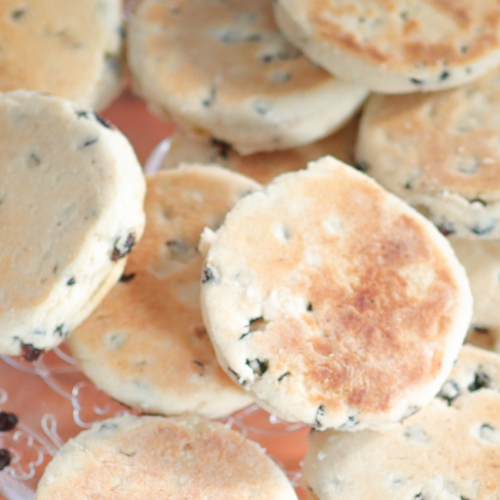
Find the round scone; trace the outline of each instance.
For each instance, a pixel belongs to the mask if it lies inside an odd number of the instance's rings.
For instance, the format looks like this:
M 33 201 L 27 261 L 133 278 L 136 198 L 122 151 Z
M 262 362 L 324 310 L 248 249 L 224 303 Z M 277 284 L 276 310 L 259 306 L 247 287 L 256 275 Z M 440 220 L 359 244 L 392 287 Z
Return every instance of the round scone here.
M 429 0 L 386 0 L 379 2 L 368 0 L 275 0 L 274 5 L 277 23 L 284 34 L 312 60 L 340 78 L 357 83 L 377 92 L 394 94 L 447 89 L 459 86 L 474 80 L 500 64 L 500 3 L 496 0 L 462 0 L 458 3 Z
M 131 21 L 129 32 L 128 58 L 136 91 L 148 101 L 151 110 L 161 117 L 174 120 L 183 128 L 202 132 L 229 143 L 239 152 L 245 154 L 289 148 L 309 143 L 324 137 L 340 127 L 359 107 L 368 94 L 364 88 L 338 80 L 310 62 L 284 39 L 274 23 L 271 0 L 223 0 L 218 2 L 202 0 L 143 0 Z
M 28 358 L 38 351 L 55 347 L 88 315 L 119 278 L 125 265 L 125 258 L 142 234 L 144 223 L 143 205 L 145 186 L 143 174 L 132 148 L 124 136 L 92 112 L 80 110 L 68 101 L 31 92 L 19 91 L 0 95 L 0 215 L 2 223 L 2 234 L 0 241 L 0 353 L 12 355 L 25 354 Z
M 344 430 L 383 429 L 413 413 L 433 398 L 450 370 L 465 336 L 471 313 L 471 298 L 466 276 L 447 241 L 431 223 L 403 202 L 385 191 L 365 175 L 329 156 L 308 165 L 308 169 L 279 176 L 264 189 L 241 199 L 229 213 L 217 233 L 203 232 L 204 244 L 207 254 L 202 280 L 201 300 L 205 323 L 221 363 L 241 385 L 253 393 L 259 404 L 282 419 L 305 422 L 318 428 L 338 428 Z
M 481 80 L 461 89 L 425 95 L 391 96 L 374 95 L 367 104 L 362 116 L 356 149 L 357 160 L 361 167 L 387 189 L 423 211 L 445 233 L 473 239 L 500 239 L 500 125 L 496 118 L 500 110 L 500 71 L 495 71 Z
M 348 500 L 355 499 L 386 500 L 497 500 L 500 496 L 500 483 L 498 479 L 498 466 L 500 459 L 500 360 L 499 355 L 466 345 L 460 354 L 457 363 L 439 395 L 429 405 L 397 427 L 384 434 L 368 431 L 353 434 L 330 431 L 311 433 L 303 470 L 303 481 L 310 500 Z
M 500 241 L 472 241 L 450 236 L 449 240 L 460 262 L 464 266 L 468 276 L 474 301 L 471 329 L 479 338 L 488 336 L 492 338 L 495 350 L 500 350 Z
M 268 183 L 275 177 L 283 173 L 300 169 L 308 162 L 328 154 L 348 164 L 354 165 L 354 150 L 359 120 L 357 116 L 338 132 L 314 143 L 288 150 L 265 153 L 258 153 L 251 155 L 241 155 L 227 144 L 212 138 L 178 132 L 172 137 L 169 150 L 165 157 L 161 168 L 165 169 L 176 168 L 181 162 L 217 163 L 255 179 L 264 184 Z
M 203 258 L 197 251 L 200 234 L 206 225 L 214 229 L 219 226 L 228 210 L 243 196 L 260 188 L 259 184 L 248 178 L 220 167 L 189 165 L 147 176 L 147 190 L 145 208 L 147 224 L 144 236 L 129 259 L 124 276 L 90 318 L 74 331 L 69 340 L 70 349 L 86 375 L 98 386 L 117 400 L 144 411 L 170 415 L 175 414 L 197 413 L 212 418 L 223 417 L 252 403 L 251 397 L 230 379 L 220 367 L 203 324 L 200 307 L 200 276 L 203 266 Z
M 26 89 L 53 94 L 76 102 L 79 106 L 98 110 L 104 108 L 115 98 L 122 88 L 123 65 L 122 46 L 122 0 L 7 0 L 0 0 L 0 91 L 5 92 L 20 89 Z
M 111 500 L 189 499 L 198 500 L 297 500 L 296 494 L 283 471 L 268 457 L 259 445 L 246 439 L 240 434 L 218 423 L 195 417 L 174 418 L 125 416 L 98 423 L 66 443 L 48 465 L 38 486 L 35 500 L 86 500 L 90 499 Z

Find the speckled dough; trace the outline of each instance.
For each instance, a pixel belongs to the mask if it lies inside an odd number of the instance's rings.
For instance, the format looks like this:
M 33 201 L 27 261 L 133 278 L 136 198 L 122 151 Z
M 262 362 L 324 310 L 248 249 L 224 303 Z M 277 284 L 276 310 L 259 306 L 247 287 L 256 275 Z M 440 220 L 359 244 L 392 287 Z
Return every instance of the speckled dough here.
M 469 280 L 474 300 L 474 307 L 472 321 L 472 330 L 475 330 L 477 336 L 484 337 L 489 336 L 493 342 L 495 350 L 500 350 L 500 241 L 471 241 L 450 236 L 449 240 L 459 260 L 466 270 Z
M 218 365 L 211 343 L 203 324 L 199 302 L 199 283 L 204 260 L 197 250 L 200 234 L 205 226 L 215 229 L 222 221 L 226 213 L 240 197 L 260 188 L 259 184 L 243 176 L 216 166 L 189 165 L 147 177 L 147 192 L 145 206 L 147 223 L 144 237 L 130 257 L 121 283 L 117 284 L 94 314 L 73 333 L 69 341 L 72 352 L 87 376 L 98 386 L 117 400 L 145 411 L 170 415 L 175 414 L 196 413 L 213 418 L 225 416 L 252 403 L 250 396 L 233 382 Z
M 297 500 L 296 494 L 284 473 L 265 453 L 256 443 L 247 440 L 240 434 L 219 423 L 207 421 L 196 417 L 175 418 L 126 416 L 97 423 L 89 430 L 84 431 L 64 445 L 47 467 L 37 489 L 36 500 L 163 500 L 167 499 L 212 500 Z
M 473 239 L 500 239 L 500 141 L 500 70 L 496 70 L 484 78 L 468 86 L 455 90 L 425 95 L 391 96 L 373 95 L 364 109 L 359 132 L 356 154 L 359 165 L 386 188 L 420 209 L 446 233 Z
M 300 169 L 308 162 L 316 159 L 327 154 L 333 156 L 346 163 L 354 165 L 354 150 L 359 120 L 357 116 L 338 132 L 312 144 L 288 150 L 268 153 L 260 153 L 243 156 L 238 153 L 226 143 L 207 137 L 191 134 L 176 133 L 171 139 L 170 148 L 163 161 L 162 168 L 166 169 L 175 168 L 182 162 L 217 163 L 255 179 L 264 184 L 268 183 L 275 177 L 283 173 Z
M 92 310 L 120 277 L 128 252 L 141 237 L 144 223 L 143 203 L 145 187 L 143 175 L 132 148 L 124 136 L 92 112 L 80 110 L 68 101 L 24 91 L 0 95 L 0 217 L 3 225 L 0 243 L 0 354 L 18 355 L 30 348 L 49 349 L 59 344 Z
M 44 92 L 72 100 L 84 108 L 103 109 L 115 98 L 122 88 L 123 59 L 122 54 L 122 0 L 0 0 L 0 91 L 5 92 L 20 89 L 26 89 Z
M 254 394 L 260 405 L 284 419 L 304 422 L 319 428 L 336 428 L 344 430 L 384 429 L 427 404 L 438 391 L 450 369 L 464 339 L 471 314 L 471 298 L 466 276 L 447 241 L 426 219 L 361 173 L 330 157 L 325 157 L 304 170 L 279 176 L 264 189 L 241 199 L 229 213 L 217 233 L 204 232 L 203 237 L 207 254 L 201 295 L 204 320 L 220 361 L 238 382 Z
M 326 136 L 343 125 L 355 112 L 368 94 L 364 88 L 338 80 L 310 62 L 284 39 L 273 21 L 271 0 L 143 0 L 130 24 L 128 57 L 136 91 L 147 100 L 152 111 L 164 118 L 174 120 L 186 129 L 202 132 L 232 144 L 237 151 L 244 154 L 285 149 L 309 143 Z
M 275 0 L 274 5 L 277 23 L 287 38 L 318 64 L 340 78 L 361 84 L 376 92 L 393 94 L 448 89 L 473 81 L 500 64 L 500 0 Z
M 303 470 L 303 481 L 311 500 L 346 500 L 359 499 L 382 500 L 497 500 L 500 496 L 500 483 L 498 479 L 498 466 L 500 459 L 500 357 L 496 354 L 466 345 L 461 352 L 457 363 L 439 395 L 429 405 L 397 427 L 384 434 L 368 431 L 352 434 L 329 431 L 311 433 L 309 440 L 310 444 Z

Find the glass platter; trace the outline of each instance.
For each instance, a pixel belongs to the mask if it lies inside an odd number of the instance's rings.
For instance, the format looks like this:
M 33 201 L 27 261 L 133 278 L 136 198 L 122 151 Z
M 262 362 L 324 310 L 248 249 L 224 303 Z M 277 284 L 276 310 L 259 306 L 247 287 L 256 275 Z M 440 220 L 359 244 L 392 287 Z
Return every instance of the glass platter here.
M 0 434 L 0 449 L 7 448 L 12 456 L 11 465 L 0 473 L 0 497 L 9 500 L 33 500 L 37 483 L 46 465 L 64 442 L 93 423 L 116 415 L 134 412 L 113 400 L 97 389 L 83 374 L 64 345 L 46 354 L 33 364 L 18 358 L 0 357 L 0 410 L 16 413 L 19 423 L 13 431 Z M 300 478 L 300 463 L 306 451 L 309 426 L 280 422 L 256 406 L 252 406 L 225 419 L 225 423 L 263 446 L 274 460 L 283 467 L 297 490 L 300 500 L 305 499 L 305 495 L 298 485 Z M 147 112 L 144 103 L 126 90 L 118 100 L 102 114 L 121 130 L 131 141 L 141 162 L 149 173 L 157 168 L 159 159 L 169 149 L 166 139 L 174 129 L 173 125 L 161 122 Z

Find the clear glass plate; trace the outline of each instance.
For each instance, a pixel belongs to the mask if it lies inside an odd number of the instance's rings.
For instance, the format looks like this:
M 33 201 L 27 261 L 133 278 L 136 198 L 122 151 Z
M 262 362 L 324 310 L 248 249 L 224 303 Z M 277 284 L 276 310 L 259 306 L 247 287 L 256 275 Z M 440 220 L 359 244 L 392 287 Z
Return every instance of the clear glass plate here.
M 12 432 L 0 433 L 0 449 L 5 448 L 11 452 L 12 459 L 11 465 L 0 473 L 0 495 L 9 500 L 33 500 L 37 483 L 46 465 L 66 440 L 97 422 L 116 415 L 132 412 L 97 389 L 82 373 L 64 345 L 60 347 L 47 353 L 34 363 L 29 363 L 19 358 L 0 357 L 0 410 L 12 412 L 18 416 L 20 422 Z M 227 418 L 223 421 L 249 438 L 260 443 L 271 457 L 286 471 L 293 484 L 297 486 L 300 478 L 300 464 L 307 447 L 306 438 L 309 430 L 309 426 L 281 422 L 254 405 Z M 173 125 L 161 122 L 146 111 L 145 104 L 126 90 L 121 97 L 103 115 L 125 133 L 132 143 L 142 164 L 151 172 L 157 169 L 162 156 L 168 149 L 168 137 L 174 129 Z M 304 492 L 298 486 L 297 491 L 301 499 L 305 498 Z

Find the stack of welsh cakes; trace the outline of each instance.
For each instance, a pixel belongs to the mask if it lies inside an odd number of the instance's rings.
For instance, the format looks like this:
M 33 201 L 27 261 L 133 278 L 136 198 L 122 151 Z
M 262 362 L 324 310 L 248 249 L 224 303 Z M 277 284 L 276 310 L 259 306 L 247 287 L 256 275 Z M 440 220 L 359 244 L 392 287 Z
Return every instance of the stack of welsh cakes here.
M 441 2 L 389 0 L 144 0 L 136 4 L 126 29 L 128 62 L 135 91 L 158 117 L 175 121 L 178 127 L 159 171 L 143 178 L 133 152 L 123 136 L 94 112 L 112 100 L 121 84 L 121 7 L 116 0 L 67 3 L 59 0 L 0 1 L 0 62 L 7 70 L 0 81 L 1 211 L 4 228 L 0 254 L 3 282 L 0 286 L 0 352 L 33 360 L 68 337 L 71 351 L 88 377 L 112 397 L 142 414 L 103 421 L 69 441 L 46 469 L 36 499 L 135 498 L 292 499 L 297 497 L 284 474 L 257 446 L 212 420 L 226 416 L 254 402 L 282 419 L 311 425 L 310 445 L 301 479 L 310 499 L 494 500 L 500 497 L 500 356 L 463 343 L 468 331 L 476 343 L 492 348 L 500 337 L 497 303 L 499 218 L 496 194 L 499 183 L 500 108 L 500 1 Z M 58 57 L 37 55 L 56 46 Z M 22 62 L 29 56 L 34 68 L 29 74 Z

